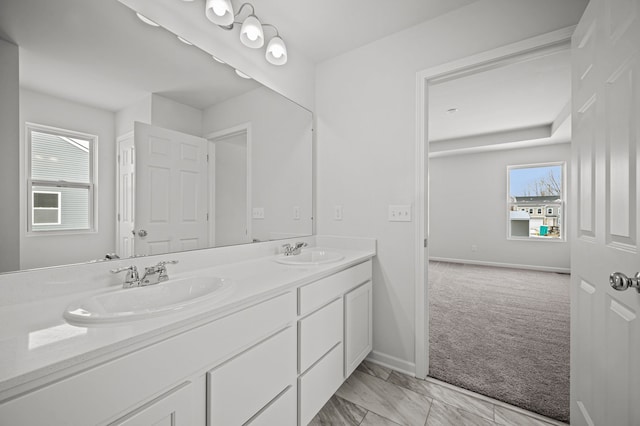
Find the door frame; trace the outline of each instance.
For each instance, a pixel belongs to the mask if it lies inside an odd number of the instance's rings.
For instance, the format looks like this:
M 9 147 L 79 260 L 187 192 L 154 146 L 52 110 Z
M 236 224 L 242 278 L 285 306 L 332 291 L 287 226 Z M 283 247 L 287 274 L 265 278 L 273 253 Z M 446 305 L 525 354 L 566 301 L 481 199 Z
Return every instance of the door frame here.
M 431 82 L 459 78 L 470 72 L 474 73 L 481 69 L 487 69 L 513 61 L 522 56 L 543 49 L 570 42 L 575 26 L 570 26 L 558 30 L 450 62 L 417 72 L 416 77 L 416 174 L 416 189 L 415 202 L 416 220 L 414 225 L 415 243 L 415 337 L 415 377 L 425 379 L 429 371 L 429 312 L 428 279 L 428 247 L 429 227 L 428 208 L 429 204 L 428 115 L 428 87 Z
M 215 144 L 217 140 L 244 133 L 246 136 L 246 152 L 247 182 L 246 193 L 247 197 L 246 202 L 246 223 L 247 237 L 252 239 L 252 154 L 252 127 L 251 122 L 245 122 L 232 127 L 213 132 L 205 136 L 209 146 L 208 158 L 209 184 L 215 181 Z M 209 198 L 209 243 L 210 247 L 215 247 L 215 186 L 208 190 Z

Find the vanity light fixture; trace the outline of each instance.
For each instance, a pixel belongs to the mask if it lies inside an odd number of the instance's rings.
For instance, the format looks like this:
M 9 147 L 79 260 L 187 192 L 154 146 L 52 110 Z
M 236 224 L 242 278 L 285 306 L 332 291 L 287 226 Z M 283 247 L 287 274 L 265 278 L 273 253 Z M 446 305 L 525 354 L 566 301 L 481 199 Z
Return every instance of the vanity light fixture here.
M 155 27 L 159 27 L 159 24 L 158 24 L 150 19 L 143 15 L 138 12 L 136 12 L 137 17 L 143 22 L 151 26 Z
M 211 22 L 226 30 L 232 30 L 235 24 L 241 24 L 240 35 L 240 40 L 246 47 L 257 49 L 263 47 L 265 43 L 264 29 L 268 27 L 275 29 L 275 34 L 268 42 L 265 55 L 266 60 L 270 63 L 278 66 L 286 64 L 288 58 L 286 46 L 283 39 L 280 36 L 276 27 L 270 24 L 262 24 L 256 15 L 254 6 L 250 3 L 242 3 L 235 14 L 231 0 L 206 0 L 205 9 L 205 15 Z M 251 8 L 251 13 L 243 20 L 236 20 L 242 13 L 245 7 Z
M 176 36 L 178 39 L 179 40 L 183 43 L 187 45 L 192 46 L 193 44 L 187 40 L 180 36 Z
M 225 64 L 225 62 L 214 55 L 212 55 L 212 58 L 216 61 L 222 64 Z

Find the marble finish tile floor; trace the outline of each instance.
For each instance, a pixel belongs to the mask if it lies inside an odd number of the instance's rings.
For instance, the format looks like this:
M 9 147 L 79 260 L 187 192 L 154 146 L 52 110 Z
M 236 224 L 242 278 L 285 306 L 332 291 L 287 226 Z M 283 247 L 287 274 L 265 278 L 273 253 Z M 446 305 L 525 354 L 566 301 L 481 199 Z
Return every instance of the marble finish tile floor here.
M 311 426 L 331 425 L 358 426 L 565 426 L 565 424 L 445 383 L 434 379 L 421 380 L 405 375 L 365 360 L 345 382 L 311 422 Z

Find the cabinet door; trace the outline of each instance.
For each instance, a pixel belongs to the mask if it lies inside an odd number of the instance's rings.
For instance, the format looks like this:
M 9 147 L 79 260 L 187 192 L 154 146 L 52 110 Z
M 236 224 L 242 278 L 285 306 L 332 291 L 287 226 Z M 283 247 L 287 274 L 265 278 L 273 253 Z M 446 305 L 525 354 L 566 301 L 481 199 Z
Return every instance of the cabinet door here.
M 345 313 L 345 350 L 344 377 L 347 378 L 368 354 L 372 348 L 372 283 L 370 281 L 353 290 L 345 295 L 344 307 Z
M 192 394 L 194 386 L 190 382 L 186 382 L 122 418 L 110 424 L 110 426 L 189 426 L 193 425 L 192 418 L 192 407 L 191 402 L 193 399 Z

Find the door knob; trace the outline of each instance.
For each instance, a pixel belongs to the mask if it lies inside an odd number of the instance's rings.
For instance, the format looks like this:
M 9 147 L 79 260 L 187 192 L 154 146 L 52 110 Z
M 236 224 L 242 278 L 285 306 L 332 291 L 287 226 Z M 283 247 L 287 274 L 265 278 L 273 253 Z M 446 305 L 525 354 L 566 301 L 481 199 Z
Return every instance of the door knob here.
M 141 237 L 145 237 L 149 234 L 148 233 L 146 230 L 142 229 L 138 231 L 138 236 Z
M 635 288 L 640 294 L 640 272 L 636 273 L 634 277 L 629 278 L 624 274 L 620 272 L 613 272 L 609 278 L 609 282 L 612 288 L 619 291 L 623 291 L 630 287 Z

